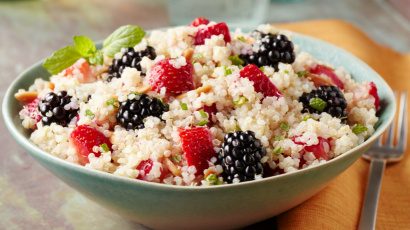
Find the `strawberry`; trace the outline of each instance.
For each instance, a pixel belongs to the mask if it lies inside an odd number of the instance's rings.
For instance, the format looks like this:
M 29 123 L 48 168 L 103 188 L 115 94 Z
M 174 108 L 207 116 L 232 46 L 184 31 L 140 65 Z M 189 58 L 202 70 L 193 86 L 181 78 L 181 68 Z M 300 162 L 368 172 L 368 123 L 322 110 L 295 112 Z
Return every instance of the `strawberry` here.
M 23 110 L 26 112 L 29 117 L 37 121 L 38 123 L 41 119 L 41 115 L 38 110 L 38 106 L 39 100 L 38 98 L 23 106 Z
M 153 161 L 150 159 L 146 160 L 144 160 L 139 163 L 136 169 L 140 171 L 140 174 L 138 175 L 137 179 L 143 179 L 145 175 L 149 174 L 152 169 L 153 165 Z M 161 174 L 159 178 L 161 181 L 165 176 L 166 174 L 164 173 L 162 167 L 160 170 Z M 142 174 L 141 172 L 142 170 L 143 172 Z
M 84 165 L 89 162 L 88 157 L 89 154 L 92 153 L 97 157 L 101 156 L 100 152 L 93 151 L 93 146 L 100 146 L 104 144 L 111 150 L 112 145 L 109 139 L 102 133 L 96 129 L 91 127 L 87 125 L 81 125 L 76 127 L 70 136 L 70 140 L 76 149 L 80 165 Z
M 79 59 L 78 61 L 71 66 L 64 70 L 64 76 L 73 76 L 77 77 L 80 83 L 88 83 L 96 81 L 97 79 L 93 76 L 92 71 L 88 62 L 84 59 Z
M 194 40 L 194 44 L 197 45 L 202 45 L 205 43 L 205 39 L 211 38 L 213 34 L 214 35 L 218 35 L 222 34 L 224 37 L 224 41 L 228 43 L 232 40 L 231 39 L 229 29 L 226 23 L 223 22 L 208 26 L 205 28 L 200 28 L 195 35 Z
M 152 89 L 153 90 L 159 93 L 161 88 L 165 87 L 167 95 L 171 95 L 174 96 L 185 92 L 194 89 L 193 74 L 193 68 L 192 64 L 188 62 L 186 65 L 176 68 L 170 61 L 176 59 L 165 59 L 156 63 L 151 69 L 149 73 L 148 79 Z
M 335 85 L 341 89 L 343 90 L 344 88 L 344 84 L 336 74 L 335 74 L 333 69 L 327 66 L 318 64 L 312 68 L 309 69 L 309 72 L 313 74 L 321 75 L 322 74 L 330 78 L 334 85 Z
M 267 76 L 255 65 L 253 64 L 249 64 L 243 68 L 240 72 L 240 77 L 248 78 L 250 80 L 254 83 L 254 88 L 256 92 L 262 93 L 265 97 L 272 96 L 281 97 L 282 95 L 275 85 L 271 82 Z
M 208 128 L 204 127 L 193 127 L 191 128 L 179 129 L 179 134 L 182 144 L 182 148 L 184 152 L 188 165 L 195 166 L 197 171 L 196 174 L 202 174 L 204 170 L 209 167 L 208 162 L 212 157 L 216 156 L 213 146 L 212 142 L 212 138 Z
M 331 138 L 327 138 L 327 139 L 322 137 L 318 137 L 319 143 L 314 145 L 306 146 L 306 144 L 302 142 L 296 141 L 296 140 L 297 137 L 293 137 L 293 142 L 299 145 L 304 145 L 304 149 L 302 150 L 302 154 L 306 153 L 307 152 L 312 152 L 318 160 L 319 159 L 329 160 L 330 156 L 329 157 L 330 148 L 330 144 Z M 304 161 L 303 157 L 301 157 L 301 161 Z M 303 164 L 304 163 L 300 164 L 303 165 Z
M 195 19 L 194 19 L 191 24 L 191 26 L 198 27 L 200 25 L 207 25 L 209 22 L 209 20 L 203 17 L 199 17 Z
M 213 125 L 212 116 L 212 115 L 217 113 L 217 111 L 216 104 L 214 103 L 210 106 L 204 105 L 202 109 L 208 114 L 208 121 L 207 126 L 210 127 Z
M 376 86 L 374 82 L 370 82 L 369 85 L 370 85 L 369 94 L 374 97 L 375 101 L 374 102 L 376 110 L 377 111 L 379 110 L 380 106 L 380 100 L 378 95 L 378 91 Z

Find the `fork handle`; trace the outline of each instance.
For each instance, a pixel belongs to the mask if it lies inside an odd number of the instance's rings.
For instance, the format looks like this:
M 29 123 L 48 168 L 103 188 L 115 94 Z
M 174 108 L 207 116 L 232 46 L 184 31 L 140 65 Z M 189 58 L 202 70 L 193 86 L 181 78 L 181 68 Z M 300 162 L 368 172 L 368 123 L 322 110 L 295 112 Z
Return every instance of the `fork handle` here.
M 384 159 L 372 159 L 370 166 L 368 182 L 366 190 L 365 198 L 364 203 L 362 207 L 359 225 L 358 230 L 371 230 L 375 229 L 378 202 L 383 174 L 385 168 L 386 162 Z

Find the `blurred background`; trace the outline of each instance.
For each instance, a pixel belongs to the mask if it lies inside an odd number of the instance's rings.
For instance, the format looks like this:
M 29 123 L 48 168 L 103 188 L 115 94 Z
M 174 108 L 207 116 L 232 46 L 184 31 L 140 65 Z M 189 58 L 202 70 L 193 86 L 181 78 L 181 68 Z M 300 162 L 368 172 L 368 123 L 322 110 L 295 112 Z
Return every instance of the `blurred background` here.
M 86 35 L 96 40 L 103 39 L 115 29 L 124 24 L 135 24 L 147 29 L 186 24 L 199 15 L 215 21 L 225 21 L 232 26 L 251 27 L 263 23 L 288 22 L 328 18 L 345 20 L 357 26 L 378 43 L 400 52 L 410 52 L 410 0 L 245 0 L 118 0 L 114 1 L 104 0 L 14 0 L 0 1 L 0 94 L 2 98 L 7 88 L 16 76 L 27 67 L 47 56 L 53 51 L 70 43 L 73 35 Z M 129 222 L 89 201 L 51 175 L 35 162 L 14 142 L 6 131 L 1 118 L 0 125 L 0 141 L 1 145 L 0 164 L 0 229 L 53 229 L 58 228 L 73 229 L 133 229 L 142 227 Z M 51 189 L 53 196 L 47 197 Z

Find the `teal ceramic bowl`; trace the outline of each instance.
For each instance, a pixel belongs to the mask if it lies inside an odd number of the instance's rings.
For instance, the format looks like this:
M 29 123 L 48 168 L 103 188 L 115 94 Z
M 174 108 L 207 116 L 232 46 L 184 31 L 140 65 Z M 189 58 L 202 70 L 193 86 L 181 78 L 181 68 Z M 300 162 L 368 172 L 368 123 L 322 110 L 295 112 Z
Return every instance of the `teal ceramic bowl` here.
M 300 49 L 308 52 L 319 59 L 337 66 L 343 66 L 350 72 L 356 81 L 373 81 L 377 85 L 383 105 L 376 131 L 367 141 L 360 145 L 327 163 L 290 173 L 254 181 L 237 184 L 208 187 L 187 187 L 159 184 L 124 178 L 106 173 L 92 170 L 59 159 L 41 150 L 29 141 L 29 132 L 22 128 L 18 113 L 21 107 L 14 97 L 14 93 L 20 88 L 27 88 L 36 78 L 41 77 L 47 78 L 49 74 L 43 69 L 40 63 L 34 65 L 17 77 L 8 90 L 3 101 L 2 112 L 8 129 L 17 142 L 33 157 L 42 165 L 59 178 L 92 200 L 125 217 L 152 228 L 169 229 L 221 229 L 242 227 L 269 218 L 294 207 L 308 199 L 325 187 L 330 181 L 345 170 L 362 155 L 383 132 L 393 120 L 396 105 L 392 91 L 385 81 L 371 68 L 348 52 L 319 40 L 294 33 L 294 43 L 299 45 Z

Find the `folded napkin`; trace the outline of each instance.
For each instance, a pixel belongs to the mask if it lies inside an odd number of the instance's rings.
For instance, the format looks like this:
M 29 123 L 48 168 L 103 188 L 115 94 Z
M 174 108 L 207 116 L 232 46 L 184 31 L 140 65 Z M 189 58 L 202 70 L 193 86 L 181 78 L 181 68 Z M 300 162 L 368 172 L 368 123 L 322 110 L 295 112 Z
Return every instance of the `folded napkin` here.
M 330 183 L 327 187 L 312 198 L 295 208 L 277 217 L 278 229 L 357 229 L 368 176 L 369 162 L 359 158 L 352 166 Z M 341 47 L 352 53 L 365 62 L 380 74 L 394 90 L 410 90 L 410 55 L 396 52 L 373 41 L 361 31 L 349 23 L 337 20 L 318 20 L 312 21 L 284 24 L 277 24 L 278 27 L 316 37 Z M 376 226 L 377 229 L 410 229 L 410 151 L 408 150 L 401 162 L 387 165 L 383 179 Z

